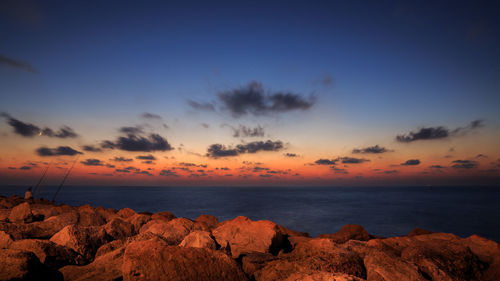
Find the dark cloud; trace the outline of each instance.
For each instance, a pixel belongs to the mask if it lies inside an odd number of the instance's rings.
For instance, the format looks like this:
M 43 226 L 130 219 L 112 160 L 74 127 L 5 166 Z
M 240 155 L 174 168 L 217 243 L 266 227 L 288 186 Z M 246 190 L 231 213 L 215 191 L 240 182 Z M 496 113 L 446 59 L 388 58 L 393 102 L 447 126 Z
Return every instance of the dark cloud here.
M 400 172 L 397 170 L 387 170 L 383 172 L 386 174 L 397 174 Z
M 67 146 L 60 146 L 56 148 L 52 148 L 42 147 L 37 149 L 36 152 L 39 156 L 63 156 L 67 155 L 68 156 L 72 156 L 78 154 L 82 154 L 82 153 Z
M 155 162 L 151 160 L 145 160 L 147 161 L 142 161 L 142 163 L 147 164 L 151 164 L 149 165 L 155 164 Z
M 115 165 L 109 164 L 104 165 L 108 168 L 115 168 Z
M 397 141 L 402 142 L 411 142 L 419 140 L 426 140 L 441 139 L 446 138 L 450 136 L 449 130 L 443 127 L 439 126 L 440 127 L 432 127 L 422 128 L 416 132 L 411 132 L 405 135 L 398 135 L 396 138 Z
M 137 171 L 133 173 L 136 174 L 140 174 L 149 176 L 153 176 L 154 175 L 147 171 Z
M 365 162 L 369 162 L 370 160 L 362 158 L 343 157 L 340 157 L 336 160 L 340 160 L 342 164 L 357 164 Z
M 150 134 L 149 136 L 145 137 L 132 132 L 137 127 L 123 127 L 120 131 L 122 132 L 129 131 L 126 136 L 119 137 L 115 142 L 107 140 L 101 143 L 101 147 L 111 149 L 118 149 L 128 151 L 139 151 L 143 152 L 160 151 L 168 151 L 173 149 L 166 139 L 161 136 L 157 134 Z
M 8 167 L 8 169 L 12 170 L 16 170 L 18 168 L 14 167 Z
M 133 135 L 138 134 L 142 134 L 143 132 L 143 128 L 140 126 L 124 126 L 126 127 L 121 127 L 119 130 L 119 132 L 126 134 L 131 134 Z
M 18 169 L 22 170 L 29 170 L 33 169 L 29 166 L 23 166 Z
M 134 160 L 132 158 L 116 157 L 112 160 L 118 162 L 130 162 Z
M 270 113 L 283 112 L 294 110 L 307 110 L 314 104 L 315 98 L 311 95 L 307 100 L 297 94 L 285 92 L 266 93 L 261 83 L 254 81 L 243 87 L 224 92 L 219 92 L 218 97 L 223 105 L 223 108 L 228 110 L 236 117 L 248 114 L 258 115 Z
M 410 132 L 406 134 L 396 136 L 396 140 L 399 142 L 407 142 L 405 143 L 421 140 L 428 140 L 443 139 L 447 138 L 451 136 L 459 136 L 464 135 L 473 130 L 484 126 L 484 122 L 481 120 L 474 120 L 464 127 L 459 127 L 451 131 L 446 128 L 441 126 L 435 127 L 424 127 L 415 132 Z
M 102 152 L 102 149 L 98 147 L 91 145 L 85 145 L 83 147 L 82 145 L 82 149 L 85 151 L 90 152 Z
M 334 173 L 339 174 L 349 174 L 349 173 L 346 169 L 334 167 L 332 167 L 332 171 L 334 171 Z
M 237 128 L 232 128 L 233 130 L 233 137 L 239 138 L 240 137 L 263 137 L 265 134 L 264 128 L 259 125 L 253 128 L 241 125 Z
M 478 154 L 478 156 L 477 154 L 475 158 L 487 158 L 487 156 L 483 154 Z
M 173 171 L 169 169 L 168 170 L 164 169 L 159 173 L 160 176 L 175 177 L 179 177 L 179 175 Z
M 33 73 L 39 73 L 37 69 L 35 69 L 32 65 L 27 62 L 22 61 L 11 58 L 6 56 L 2 54 L 0 54 L 0 66 L 5 66 L 22 70 Z
M 205 164 L 198 164 L 186 162 L 180 162 L 179 164 L 180 166 L 189 167 L 201 167 L 205 168 L 209 165 Z
M 33 137 L 38 135 L 42 135 L 50 137 L 65 138 L 74 138 L 78 136 L 73 130 L 73 129 L 67 126 L 64 126 L 57 131 L 55 131 L 49 128 L 41 128 L 33 124 L 23 122 L 10 116 L 10 115 L 6 113 L 2 113 L 0 116 L 5 118 L 9 121 L 6 122 L 13 128 L 15 133 L 22 136 L 27 137 Z
M 142 114 L 141 117 L 147 119 L 156 119 L 161 120 L 162 118 L 161 116 L 156 114 L 146 112 Z
M 411 160 L 407 160 L 406 162 L 400 164 L 400 165 L 405 166 L 409 166 L 418 165 L 420 164 L 420 160 L 416 159 L 409 159 Z
M 136 157 L 136 159 L 145 160 L 156 160 L 156 159 L 153 155 L 149 154 L 151 155 L 141 155 Z
M 439 165 L 433 165 L 429 166 L 429 168 L 436 169 L 442 169 L 446 168 L 446 167 Z
M 249 153 L 255 153 L 261 151 L 278 151 L 284 148 L 283 141 L 274 141 L 268 140 L 266 141 L 257 141 L 244 144 L 240 144 L 233 148 L 227 147 L 221 144 L 213 144 L 208 148 L 206 156 L 214 158 L 233 156 L 236 156 L 240 154 Z
M 215 111 L 215 106 L 211 103 L 205 103 L 207 102 L 199 103 L 197 102 L 192 100 L 188 100 L 188 104 L 194 109 L 199 110 L 211 111 Z
M 335 78 L 328 74 L 324 74 L 324 75 L 320 77 L 314 81 L 314 84 L 319 84 L 328 87 L 335 87 Z
M 86 161 L 81 161 L 81 163 L 87 166 L 104 166 L 104 164 L 101 160 L 92 158 L 88 159 L 84 160 Z
M 284 156 L 286 157 L 295 158 L 293 157 L 297 157 L 299 156 L 295 153 L 285 153 Z
M 221 144 L 211 144 L 207 150 L 207 152 L 206 156 L 214 158 L 225 157 L 235 156 L 239 155 L 239 154 L 238 150 L 233 148 L 229 148 Z
M 130 171 L 126 169 L 116 169 L 115 172 L 124 173 L 130 173 Z
M 477 162 L 469 160 L 456 160 L 451 162 L 453 163 L 452 167 L 454 168 L 461 169 L 472 169 L 477 167 L 478 166 Z
M 389 150 L 384 147 L 378 146 L 380 145 L 374 145 L 376 146 L 367 147 L 359 149 L 354 149 L 353 148 L 352 153 L 357 154 L 359 153 L 366 154 L 370 153 L 374 154 L 378 154 L 383 153 L 390 152 L 393 150 Z
M 201 123 L 201 126 L 207 129 L 211 126 L 210 125 L 206 123 Z
M 339 159 L 328 160 L 330 159 L 319 159 L 314 162 L 314 163 L 318 165 L 335 165 L 338 160 Z

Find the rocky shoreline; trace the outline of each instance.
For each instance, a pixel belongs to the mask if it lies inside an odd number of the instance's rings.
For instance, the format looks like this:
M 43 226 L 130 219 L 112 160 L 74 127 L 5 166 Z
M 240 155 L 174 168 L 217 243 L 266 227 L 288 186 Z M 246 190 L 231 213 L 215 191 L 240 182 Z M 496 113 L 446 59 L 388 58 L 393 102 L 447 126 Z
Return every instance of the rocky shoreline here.
M 195 220 L 180 218 L 169 212 L 152 213 L 138 213 L 128 208 L 117 210 L 87 205 L 75 207 L 66 205 L 56 205 L 49 201 L 41 199 L 27 201 L 17 196 L 0 197 L 0 280 L 254 280 L 258 281 L 277 280 L 355 280 L 500 280 L 500 247 L 498 243 L 475 235 L 465 238 L 446 233 L 435 233 L 417 228 L 406 236 L 386 238 L 369 235 L 360 225 L 346 225 L 336 233 L 320 235 L 314 239 L 306 233 L 294 231 L 270 221 L 253 221 L 245 217 L 219 222 L 217 218 L 209 215 L 201 215 Z

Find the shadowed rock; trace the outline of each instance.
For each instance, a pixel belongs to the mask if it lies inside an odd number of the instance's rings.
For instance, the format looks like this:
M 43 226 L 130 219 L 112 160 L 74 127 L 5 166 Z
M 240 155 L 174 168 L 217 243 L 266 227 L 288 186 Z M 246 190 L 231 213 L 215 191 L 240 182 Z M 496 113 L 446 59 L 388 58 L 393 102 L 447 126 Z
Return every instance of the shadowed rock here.
M 71 265 L 82 264 L 86 261 L 82 256 L 70 248 L 58 245 L 50 241 L 45 240 L 33 239 L 18 240 L 11 244 L 10 249 L 16 249 L 30 251 L 34 253 L 42 263 L 48 267 L 53 269 L 57 269 L 61 267 L 67 265 Z
M 123 208 L 117 212 L 117 215 L 124 219 L 126 219 L 136 214 L 137 213 L 133 210 L 129 208 Z
M 12 209 L 8 218 L 12 223 L 28 223 L 33 221 L 34 217 L 31 210 L 30 204 L 26 202 L 25 202 L 18 205 L 13 208 Z
M 153 220 L 162 220 L 169 221 L 174 219 L 177 218 L 174 214 L 170 212 L 165 211 L 163 212 L 159 212 L 152 215 L 151 218 Z
M 407 236 L 411 237 L 414 236 L 422 235 L 427 234 L 431 234 L 435 232 L 430 231 L 420 228 L 416 228 L 412 230 Z
M 35 254 L 31 252 L 17 249 L 0 249 L 0 280 L 38 280 L 42 281 L 47 280 L 63 280 L 62 276 L 59 272 L 49 269 L 41 263 Z
M 141 230 L 139 229 L 148 222 L 151 221 L 151 215 L 149 215 L 137 213 L 127 218 L 126 221 L 132 224 L 134 229 L 134 232 L 137 233 Z
M 96 252 L 99 247 L 107 242 L 107 237 L 104 229 L 97 227 L 83 227 L 75 225 L 69 225 L 54 235 L 50 240 L 51 241 L 59 245 L 67 247 L 72 249 L 83 256 L 88 260 L 92 260 Z
M 106 218 L 95 210 L 92 206 L 88 205 L 83 205 L 78 208 L 79 219 L 78 220 L 78 225 L 86 227 L 91 226 L 100 226 L 106 224 Z
M 123 280 L 127 281 L 132 280 L 169 280 L 173 281 L 182 280 L 201 280 L 207 281 L 214 280 L 247 280 L 247 278 L 233 259 L 221 252 L 208 249 L 170 246 L 164 241 L 157 238 L 145 241 L 135 242 L 128 245 L 125 251 L 122 268 L 123 276 Z
M 368 233 L 362 226 L 354 224 L 347 224 L 342 227 L 338 232 L 331 234 L 323 234 L 318 236 L 318 238 L 328 238 L 333 240 L 338 243 L 344 243 L 350 240 L 368 241 L 371 237 Z
M 119 218 L 115 218 L 110 221 L 104 226 L 104 229 L 106 233 L 111 239 L 112 240 L 122 239 L 122 240 L 135 234 L 134 226 L 130 223 L 123 220 Z
M 64 277 L 64 280 L 77 281 L 84 281 L 88 280 L 99 281 L 103 281 L 122 280 L 122 269 L 124 247 L 122 247 L 98 257 L 90 264 L 83 266 L 67 266 L 60 269 L 60 271 Z

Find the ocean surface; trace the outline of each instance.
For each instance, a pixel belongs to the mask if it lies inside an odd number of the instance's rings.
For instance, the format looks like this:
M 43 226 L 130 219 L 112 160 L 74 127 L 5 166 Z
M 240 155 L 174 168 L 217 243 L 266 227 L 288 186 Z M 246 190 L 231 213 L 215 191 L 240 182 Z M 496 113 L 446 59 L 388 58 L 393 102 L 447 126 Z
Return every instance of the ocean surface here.
M 334 233 L 346 224 L 360 224 L 371 234 L 383 236 L 405 235 L 416 227 L 441 232 L 449 232 L 464 237 L 475 234 L 500 242 L 500 187 L 100 187 L 68 186 L 63 188 L 56 199 L 56 203 L 65 203 L 71 205 L 80 205 L 87 204 L 119 209 L 129 207 L 135 210 L 152 212 L 169 211 L 180 217 L 185 217 L 193 219 L 202 214 L 210 214 L 216 216 L 220 221 L 240 216 L 246 216 L 254 220 L 270 220 L 294 230 L 306 232 L 313 236 L 324 233 Z M 22 196 L 26 187 L 6 187 L 0 187 L 0 195 L 5 196 L 16 194 Z M 34 196 L 51 199 L 56 189 L 55 187 L 40 186 Z

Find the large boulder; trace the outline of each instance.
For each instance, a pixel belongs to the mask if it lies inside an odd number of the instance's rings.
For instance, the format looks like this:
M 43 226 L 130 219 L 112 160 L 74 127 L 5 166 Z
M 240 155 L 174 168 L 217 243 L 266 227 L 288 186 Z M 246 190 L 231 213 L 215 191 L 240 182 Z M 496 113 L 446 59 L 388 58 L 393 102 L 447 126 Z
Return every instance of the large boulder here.
M 225 221 L 219 224 L 217 228 L 213 229 L 212 233 L 219 245 L 224 245 L 229 243 L 232 255 L 235 259 L 243 253 L 256 252 L 278 254 L 281 249 L 289 250 L 290 245 L 284 234 L 280 231 L 280 227 L 273 222 L 264 220 L 258 221 L 253 221 L 246 217 L 240 216 L 232 220 Z
M 211 232 L 203 231 L 194 231 L 190 233 L 182 240 L 182 241 L 179 246 L 187 247 L 202 248 L 213 249 L 214 251 L 217 247 L 217 246 L 213 238 L 210 233 Z
M 194 220 L 199 223 L 204 229 L 208 231 L 214 228 L 218 225 L 219 221 L 218 220 L 215 216 L 203 214 L 201 215 Z
M 135 234 L 136 233 L 139 233 L 141 227 L 150 221 L 151 221 L 151 215 L 137 213 L 133 215 L 125 219 L 125 220 L 133 225 Z
M 151 216 L 151 219 L 156 220 L 162 220 L 169 221 L 174 219 L 177 218 L 173 213 L 166 211 L 162 212 L 160 212 L 156 213 Z
M 176 218 L 169 221 L 164 220 L 160 220 L 154 219 L 146 224 L 140 229 L 140 233 L 151 232 L 162 236 L 172 245 L 178 245 L 191 231 L 198 230 L 202 230 L 201 226 L 195 222 L 189 219 L 185 218 Z
M 95 258 L 104 255 L 117 249 L 124 247 L 126 244 L 126 242 L 122 240 L 114 240 L 110 242 L 105 244 L 98 248 L 97 253 L 96 251 Z
M 8 218 L 12 223 L 28 223 L 33 221 L 34 217 L 32 213 L 30 205 L 27 201 L 23 203 L 18 205 L 13 208 L 12 209 Z
M 68 265 L 72 265 L 83 264 L 85 260 L 82 256 L 73 250 L 67 247 L 62 246 L 46 240 L 32 239 L 26 239 L 13 242 L 10 247 L 12 249 L 17 249 L 21 250 L 30 251 L 34 253 L 42 263 L 48 267 L 53 269 L 57 269 L 63 266 Z
M 127 281 L 136 280 L 168 280 L 172 281 L 189 280 L 201 280 L 205 281 L 216 280 L 248 280 L 235 261 L 225 254 L 214 250 L 199 248 L 193 248 L 170 246 L 164 241 L 155 237 L 153 239 L 145 241 L 134 242 L 128 245 L 125 251 L 122 268 L 123 280 Z
M 110 236 L 112 240 L 120 239 L 122 240 L 135 234 L 135 230 L 133 225 L 130 223 L 123 220 L 119 218 L 113 218 L 112 220 L 107 223 L 104 227 L 105 232 Z
M 362 226 L 354 224 L 347 224 L 342 227 L 338 232 L 331 234 L 323 234 L 318 236 L 318 238 L 326 238 L 331 239 L 338 243 L 344 243 L 350 240 L 368 241 L 372 237 L 368 233 Z
M 117 215 L 124 219 L 126 219 L 136 214 L 137 213 L 133 210 L 129 208 L 123 208 L 117 212 Z
M 106 224 L 106 218 L 100 213 L 95 210 L 92 206 L 87 204 L 82 206 L 78 207 L 78 215 L 79 213 L 78 225 L 86 227 L 91 226 L 100 226 Z
M 500 244 L 494 241 L 481 237 L 477 235 L 474 235 L 462 240 L 462 243 L 472 251 L 484 264 L 488 265 L 486 270 L 484 273 L 483 280 L 492 281 L 497 279 L 500 275 Z
M 0 280 L 38 280 L 42 281 L 47 280 L 63 280 L 62 276 L 58 271 L 51 270 L 42 264 L 33 252 L 16 249 L 0 249 Z
M 122 280 L 122 269 L 124 247 L 122 247 L 98 257 L 90 264 L 83 266 L 66 266 L 60 269 L 65 281 L 84 281 L 88 280 L 101 281 L 105 281 Z
M 98 227 L 84 227 L 76 225 L 68 225 L 60 231 L 53 236 L 50 240 L 56 244 L 70 248 L 80 254 L 88 260 L 92 260 L 98 248 L 104 244 L 108 242 L 108 237 L 103 229 Z

